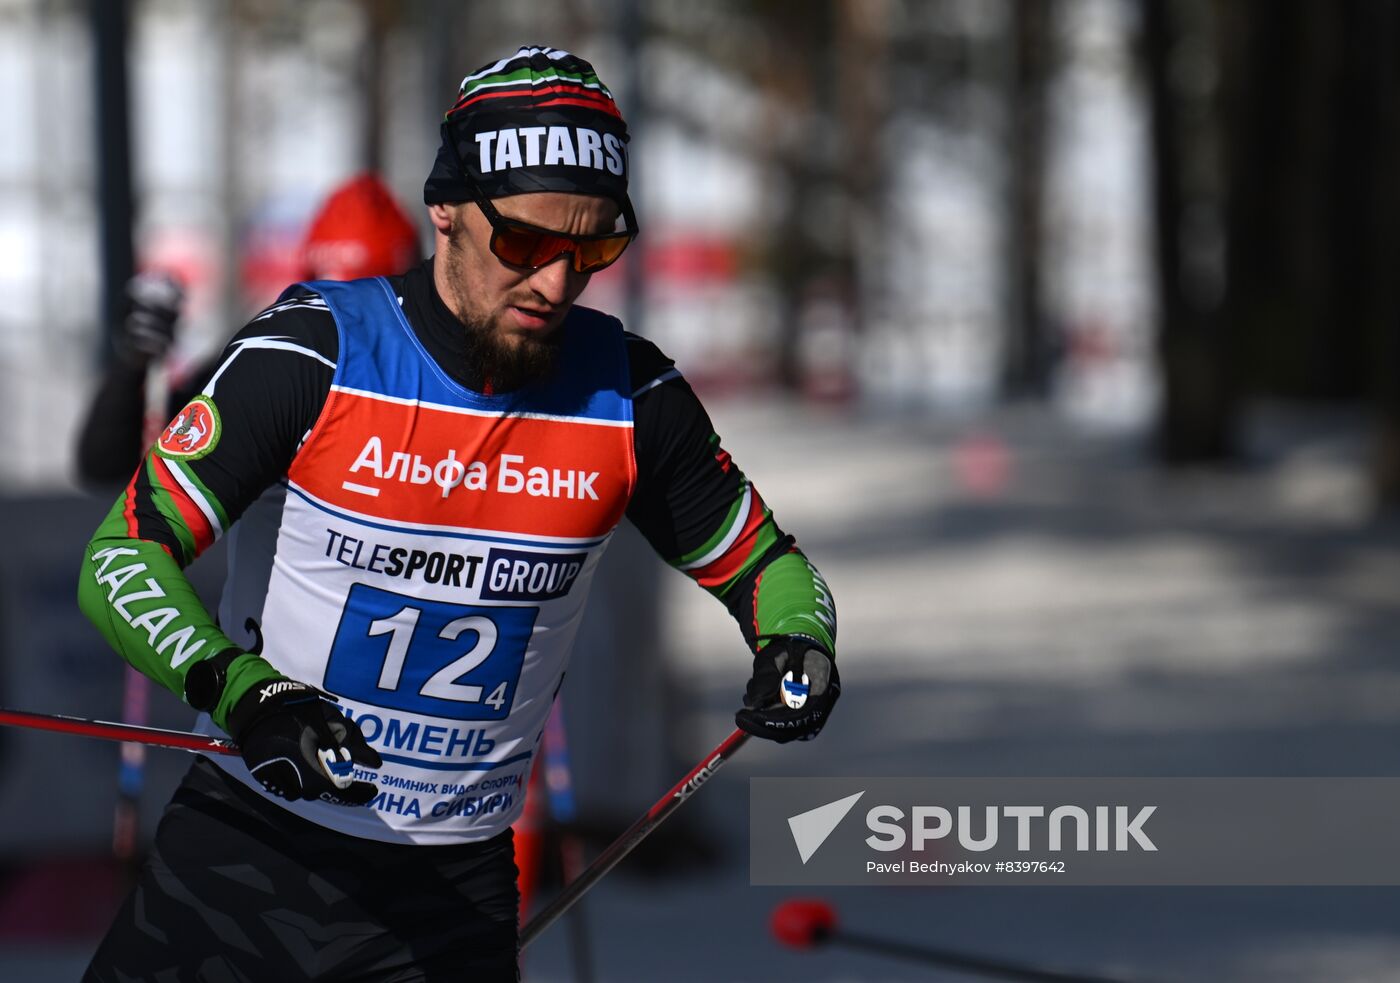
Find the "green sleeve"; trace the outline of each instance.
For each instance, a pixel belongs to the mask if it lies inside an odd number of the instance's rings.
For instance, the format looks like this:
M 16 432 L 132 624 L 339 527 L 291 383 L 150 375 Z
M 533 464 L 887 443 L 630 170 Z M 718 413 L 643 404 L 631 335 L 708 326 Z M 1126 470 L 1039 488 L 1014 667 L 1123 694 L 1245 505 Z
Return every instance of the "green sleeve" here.
M 829 653 L 835 654 L 836 616 L 831 593 L 821 575 L 802 552 L 793 549 L 776 557 L 759 571 L 753 590 L 752 609 L 753 625 L 756 637 L 793 634 L 804 635 L 819 641 Z
M 215 623 L 178 564 L 161 545 L 128 536 L 123 514 L 124 500 L 120 498 L 85 549 L 78 588 L 79 607 L 115 649 L 132 666 L 183 699 L 185 675 L 191 665 L 226 650 L 237 648 Z M 241 695 L 258 682 L 280 675 L 270 664 L 257 656 L 246 654 L 230 663 L 224 696 L 212 714 L 215 723 L 225 729 L 228 711 Z

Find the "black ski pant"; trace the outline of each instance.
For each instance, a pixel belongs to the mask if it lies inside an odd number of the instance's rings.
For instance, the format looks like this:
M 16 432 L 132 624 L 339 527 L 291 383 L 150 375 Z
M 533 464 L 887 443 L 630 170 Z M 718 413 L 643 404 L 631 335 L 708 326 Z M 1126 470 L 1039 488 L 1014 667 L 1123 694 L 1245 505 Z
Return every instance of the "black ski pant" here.
M 190 769 L 163 814 L 148 862 L 89 966 L 83 983 L 260 983 L 333 980 L 337 983 L 408 983 L 412 981 L 517 981 L 517 894 L 512 831 L 479 843 L 445 846 L 390 844 L 343 835 L 308 822 L 253 792 L 201 757 Z

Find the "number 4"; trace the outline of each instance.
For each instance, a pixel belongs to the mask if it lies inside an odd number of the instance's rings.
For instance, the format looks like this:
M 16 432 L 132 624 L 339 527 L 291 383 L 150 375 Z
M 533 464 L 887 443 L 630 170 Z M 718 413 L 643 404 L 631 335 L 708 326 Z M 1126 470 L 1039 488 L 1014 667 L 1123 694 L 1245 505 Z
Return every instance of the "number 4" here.
M 505 693 L 508 686 L 508 682 L 501 682 L 484 701 L 488 705 L 498 710 L 505 704 Z

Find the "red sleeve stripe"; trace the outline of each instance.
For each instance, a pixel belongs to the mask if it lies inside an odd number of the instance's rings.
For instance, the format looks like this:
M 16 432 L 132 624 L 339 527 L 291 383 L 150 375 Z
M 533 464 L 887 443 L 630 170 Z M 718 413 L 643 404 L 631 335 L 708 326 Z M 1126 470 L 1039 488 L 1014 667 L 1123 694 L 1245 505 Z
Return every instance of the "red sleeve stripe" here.
M 760 633 L 758 611 L 759 592 L 764 573 L 764 570 L 760 570 L 758 575 L 754 580 L 751 608 L 752 612 L 752 628 L 755 639 Z
M 128 537 L 132 539 L 139 538 L 138 531 L 138 525 L 135 514 L 137 493 L 136 488 L 138 478 L 142 469 L 138 467 L 124 493 L 124 503 L 122 515 L 125 522 Z
M 182 521 L 195 539 L 195 556 L 200 555 L 214 543 L 215 535 L 212 526 L 201 510 L 170 472 L 169 467 L 163 459 L 153 454 L 154 469 L 161 487 L 168 495 L 178 511 Z
M 718 588 L 736 577 L 752 557 L 758 533 L 768 516 L 768 511 L 756 489 L 752 489 L 753 499 L 741 530 L 728 549 L 713 561 L 703 567 L 687 571 L 703 588 Z

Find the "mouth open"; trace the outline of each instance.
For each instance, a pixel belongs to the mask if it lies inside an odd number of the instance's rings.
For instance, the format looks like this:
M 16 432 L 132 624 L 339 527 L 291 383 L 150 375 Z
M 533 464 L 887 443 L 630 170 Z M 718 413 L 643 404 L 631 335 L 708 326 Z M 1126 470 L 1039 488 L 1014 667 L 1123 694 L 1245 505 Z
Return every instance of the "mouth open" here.
M 551 326 L 557 319 L 562 312 L 555 310 L 544 310 L 515 306 L 511 306 L 510 311 L 516 323 L 520 327 L 531 330 L 540 330 Z

